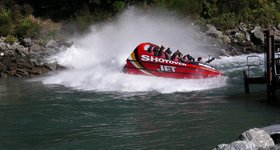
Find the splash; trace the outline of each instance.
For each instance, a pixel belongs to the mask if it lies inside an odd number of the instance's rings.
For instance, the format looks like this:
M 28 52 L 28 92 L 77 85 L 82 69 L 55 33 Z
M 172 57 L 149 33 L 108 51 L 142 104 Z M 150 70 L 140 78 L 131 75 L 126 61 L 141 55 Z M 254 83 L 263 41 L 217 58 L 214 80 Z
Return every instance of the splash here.
M 58 84 L 82 90 L 109 91 L 126 91 L 130 92 L 141 91 L 156 91 L 166 93 L 181 91 L 205 90 L 220 87 L 226 85 L 226 77 L 221 77 L 209 79 L 183 80 L 162 78 L 143 76 L 130 75 L 122 73 L 121 70 L 127 58 L 139 43 L 146 42 L 151 42 L 159 45 L 162 44 L 169 47 L 174 51 L 179 49 L 184 53 L 190 53 L 194 56 L 206 56 L 210 53 L 197 48 L 210 44 L 198 38 L 198 33 L 193 25 L 170 14 L 161 15 L 155 12 L 148 13 L 144 13 L 134 8 L 130 8 L 120 15 L 113 21 L 106 23 L 92 26 L 89 34 L 80 38 L 72 38 L 71 40 L 78 44 L 70 48 L 54 57 L 60 64 L 69 68 L 69 69 L 48 77 L 42 81 L 46 84 Z

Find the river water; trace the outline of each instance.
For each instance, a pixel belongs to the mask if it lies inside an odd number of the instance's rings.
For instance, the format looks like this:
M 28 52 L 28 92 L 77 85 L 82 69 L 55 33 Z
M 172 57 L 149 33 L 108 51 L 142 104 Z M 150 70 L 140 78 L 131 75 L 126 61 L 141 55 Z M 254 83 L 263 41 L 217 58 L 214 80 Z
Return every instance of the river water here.
M 78 44 L 59 53 L 50 58 L 49 61 L 57 61 L 69 69 L 52 73 L 44 77 L 29 79 L 0 79 L 0 149 L 76 149 L 195 149 L 211 149 L 218 144 L 232 142 L 245 130 L 256 127 L 261 127 L 280 123 L 280 111 L 278 106 L 274 106 L 266 103 L 266 92 L 264 86 L 256 85 L 251 87 L 251 95 L 244 94 L 242 71 L 245 67 L 247 55 L 231 57 L 218 57 L 211 65 L 224 72 L 224 76 L 208 79 L 190 79 L 180 80 L 141 76 L 128 75 L 121 72 L 121 68 L 124 64 L 127 57 L 137 44 L 144 41 L 150 41 L 156 43 L 166 42 L 173 50 L 188 47 L 194 57 L 201 56 L 207 57 L 209 52 L 214 56 L 219 55 L 214 52 L 197 49 L 197 46 L 209 44 L 206 40 L 197 42 L 195 31 L 192 26 L 185 24 L 172 17 L 166 18 L 155 14 L 149 15 L 133 14 L 130 9 L 113 22 L 92 27 L 92 31 L 86 36 L 72 39 Z M 264 69 L 254 68 L 252 74 L 259 75 Z M 263 59 L 263 55 L 259 55 Z
M 219 68 L 225 72 L 224 77 L 208 80 L 201 79 L 201 81 L 186 81 L 193 85 L 184 85 L 189 88 L 179 88 L 177 92 L 172 88 L 163 92 L 157 91 L 156 89 L 143 91 L 130 91 L 126 92 L 122 89 L 118 90 L 88 90 L 79 89 L 58 84 L 48 84 L 44 82 L 51 77 L 36 79 L 1 79 L 0 82 L 0 149 L 210 149 L 220 143 L 227 143 L 233 141 L 241 133 L 249 128 L 266 126 L 280 123 L 280 112 L 279 108 L 266 103 L 265 88 L 261 86 L 252 86 L 252 93 L 248 95 L 244 94 L 242 76 L 242 68 L 237 60 L 243 61 L 247 56 L 240 56 L 238 57 L 224 58 L 217 60 L 218 64 L 223 61 L 225 65 Z M 194 87 L 199 85 L 204 86 L 208 86 L 208 88 L 191 90 L 189 86 Z M 216 84 L 220 82 L 224 82 L 217 87 L 213 86 L 209 83 L 201 85 L 202 82 L 212 82 L 212 84 Z M 140 80 L 146 80 L 139 76 Z M 172 82 L 169 86 L 175 86 Z M 169 83 L 171 79 L 166 79 Z

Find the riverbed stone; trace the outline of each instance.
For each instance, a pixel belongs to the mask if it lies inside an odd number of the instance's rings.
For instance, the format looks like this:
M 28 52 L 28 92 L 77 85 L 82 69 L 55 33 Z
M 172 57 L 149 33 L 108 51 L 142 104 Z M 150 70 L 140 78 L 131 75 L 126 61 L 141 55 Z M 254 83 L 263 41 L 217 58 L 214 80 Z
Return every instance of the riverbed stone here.
M 276 27 L 279 31 L 280 30 L 280 23 L 276 25 Z
M 222 36 L 221 34 L 219 38 L 221 39 L 221 40 L 223 44 L 227 44 L 232 42 L 231 41 L 229 37 L 229 36 L 222 34 Z
M 22 41 L 23 46 L 28 47 L 32 46 L 33 43 L 31 38 L 24 38 Z
M 244 23 L 240 23 L 238 27 L 238 29 L 244 33 L 248 31 L 248 26 Z
M 209 25 L 207 25 L 208 30 L 206 32 L 207 35 L 215 38 L 219 38 L 223 33 L 222 32 L 217 30 L 215 26 Z
M 37 44 L 33 44 L 30 48 L 30 51 L 33 52 L 40 52 L 42 50 L 41 46 Z
M 58 64 L 55 62 L 53 63 L 46 63 L 45 66 L 51 70 L 54 71 L 57 69 Z
M 262 130 L 263 130 L 270 135 L 270 136 L 273 140 L 275 144 L 280 144 L 280 124 L 275 124 L 277 125 L 273 125 L 262 128 Z
M 264 34 L 261 27 L 259 26 L 255 26 L 255 28 L 251 31 L 252 35 L 252 37 L 255 39 L 253 40 L 252 38 L 252 42 L 254 42 L 256 44 L 264 43 Z
M 47 42 L 46 47 L 49 48 L 57 48 L 58 47 L 58 43 L 56 41 L 52 40 L 51 40 Z
M 257 147 L 262 147 L 264 148 L 269 147 L 275 145 L 273 140 L 268 133 L 261 129 L 257 128 L 253 128 L 253 129 L 248 130 L 243 133 L 242 134 L 238 139 L 239 140 L 250 141 L 254 143 Z
M 1 72 L 0 74 L 2 78 L 8 78 L 8 74 L 4 72 Z
M 52 47 L 57 45 L 58 44 L 54 41 L 50 41 L 48 46 L 52 48 L 47 48 L 43 46 L 42 47 L 38 41 L 27 38 L 23 39 L 20 43 L 16 43 L 10 44 L 5 42 L 3 37 L 3 40 L 0 40 L 0 77 L 2 78 L 6 78 L 11 76 L 18 77 L 28 77 L 40 75 L 48 72 L 56 70 L 59 66 L 55 63 L 48 63 L 45 59 L 56 53 L 56 49 Z M 52 49 L 52 51 L 47 50 Z
M 256 150 L 257 148 L 253 142 L 247 141 L 237 141 L 233 142 L 229 144 L 221 144 L 215 147 L 213 150 Z
M 26 71 L 28 70 L 24 68 L 17 68 L 16 70 L 18 75 L 23 76 L 27 76 L 30 74 Z
M 3 51 L 7 49 L 7 44 L 3 42 L 0 42 L 0 50 L 4 50 Z

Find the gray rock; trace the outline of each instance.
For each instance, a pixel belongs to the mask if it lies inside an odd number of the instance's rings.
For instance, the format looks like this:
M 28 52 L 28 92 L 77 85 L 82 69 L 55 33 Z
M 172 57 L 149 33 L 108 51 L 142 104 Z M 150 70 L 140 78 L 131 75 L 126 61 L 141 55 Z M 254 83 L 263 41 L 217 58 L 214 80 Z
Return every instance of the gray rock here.
M 280 150 L 280 145 L 275 145 L 270 147 L 264 148 L 259 148 L 256 150 Z
M 223 150 L 230 144 L 220 144 L 216 146 L 213 150 Z
M 5 45 L 7 46 L 7 49 L 11 50 L 15 50 L 16 48 L 16 47 L 13 43 L 12 45 L 10 44 Z
M 270 135 L 273 140 L 275 144 L 280 144 L 280 124 L 276 125 L 274 125 L 262 128 L 262 129 Z
M 240 32 L 238 32 L 234 35 L 236 36 L 238 42 L 245 42 L 245 38 L 246 39 L 244 34 Z
M 0 50 L 4 50 L 3 51 L 7 49 L 7 44 L 3 42 L 0 42 Z
M 215 147 L 213 150 L 256 150 L 257 148 L 253 142 L 247 141 L 237 141 L 233 142 L 229 144 L 221 144 Z
M 280 30 L 280 24 L 277 24 L 276 28 L 279 30 Z
M 16 70 L 18 75 L 19 74 L 21 76 L 28 76 L 29 74 L 26 69 L 22 68 L 17 68 Z
M 32 52 L 32 50 L 29 54 L 29 57 L 32 58 L 39 59 L 41 57 L 39 53 L 37 52 Z
M 215 26 L 209 25 L 207 25 L 208 31 L 206 31 L 206 34 L 210 36 L 215 38 L 219 38 L 223 33 L 222 32 L 217 30 Z
M 4 72 L 0 72 L 2 73 L 0 74 L 2 78 L 8 78 L 8 74 Z
M 238 27 L 239 30 L 245 33 L 246 31 L 247 33 L 248 28 L 246 24 L 242 23 L 240 23 L 240 25 Z
M 266 126 L 268 127 L 260 128 L 270 135 L 277 134 L 277 133 L 280 134 L 280 124 L 275 124 L 277 125 Z
M 0 62 L 0 72 L 2 72 L 6 70 L 6 66 Z
M 23 56 L 27 56 L 31 53 L 27 50 L 29 49 L 24 47 L 22 48 L 20 48 L 16 49 L 16 52 L 21 55 Z
M 254 128 L 249 130 L 242 133 L 242 135 L 237 139 L 240 140 L 241 140 L 254 143 L 257 147 L 261 147 L 265 148 L 268 147 L 273 146 L 275 145 L 273 140 L 267 132 L 261 129 L 257 128 Z
M 38 52 L 42 51 L 41 45 L 40 47 L 38 44 L 34 44 L 30 47 L 30 51 L 33 52 Z
M 57 48 L 58 47 L 58 43 L 56 41 L 52 40 L 48 41 L 48 43 L 46 45 L 47 48 Z
M 58 63 L 48 63 L 44 65 L 49 69 L 53 71 L 56 70 L 58 65 L 56 64 Z
M 0 57 L 4 57 L 5 55 L 5 53 L 4 52 L 0 52 Z
M 255 27 L 251 32 L 253 36 L 256 40 L 258 40 L 262 43 L 264 43 L 264 33 L 260 30 L 263 29 L 259 26 L 255 26 Z M 255 43 L 255 44 L 259 44 L 259 42 L 257 41 L 251 41 Z
M 15 52 L 12 50 L 6 50 L 4 53 L 5 56 L 10 56 L 10 57 L 15 55 Z
M 37 66 L 39 66 L 43 64 L 41 63 L 40 63 L 38 59 L 32 58 L 31 57 L 30 62 L 36 65 Z
M 0 38 L 0 42 L 4 42 L 5 41 L 5 37 L 1 36 Z
M 245 35 L 246 35 L 246 39 L 247 41 L 251 41 L 251 34 L 248 32 L 246 32 Z
M 26 47 L 28 47 L 32 46 L 33 42 L 32 42 L 31 38 L 25 38 L 22 40 L 22 44 Z
M 223 35 L 219 35 L 221 36 L 219 37 L 222 43 L 226 44 L 231 43 L 231 38 L 230 40 L 229 36 L 222 34 Z

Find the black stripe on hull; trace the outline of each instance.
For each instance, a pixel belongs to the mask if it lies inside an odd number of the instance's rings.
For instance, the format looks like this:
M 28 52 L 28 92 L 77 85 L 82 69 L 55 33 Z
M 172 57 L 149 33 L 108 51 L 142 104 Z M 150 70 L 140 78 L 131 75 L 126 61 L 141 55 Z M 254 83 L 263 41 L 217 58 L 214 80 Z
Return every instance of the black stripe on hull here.
M 144 70 L 153 75 L 154 75 L 154 74 L 144 67 L 144 66 L 139 59 L 138 50 L 138 46 L 134 51 L 135 58 L 136 60 L 139 64 L 139 66 L 140 64 L 143 69 L 141 70 Z

